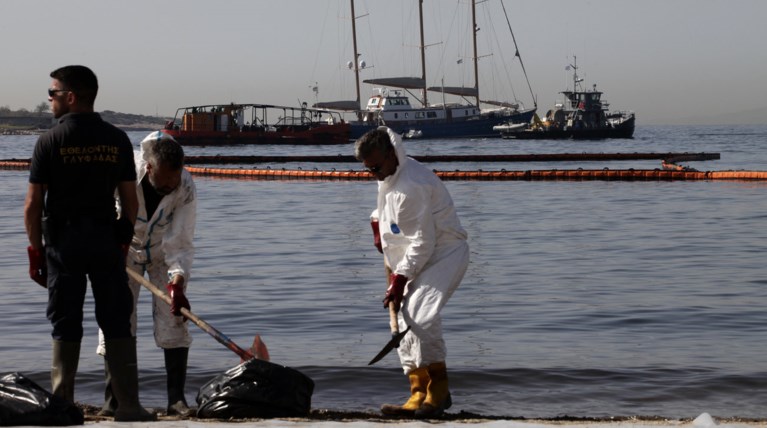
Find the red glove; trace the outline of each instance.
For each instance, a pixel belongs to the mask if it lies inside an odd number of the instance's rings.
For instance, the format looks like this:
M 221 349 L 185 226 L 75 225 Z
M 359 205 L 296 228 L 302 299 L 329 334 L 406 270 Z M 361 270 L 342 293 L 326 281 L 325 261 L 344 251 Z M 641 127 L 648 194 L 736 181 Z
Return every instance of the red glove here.
M 169 294 L 171 299 L 171 303 L 170 307 L 171 313 L 175 316 L 182 316 L 181 308 L 191 309 L 189 302 L 184 293 L 183 286 L 182 284 L 175 284 L 171 282 L 166 285 L 166 288 Z
M 388 308 L 390 302 L 394 302 L 398 311 L 403 297 L 405 285 L 408 283 L 408 278 L 399 274 L 390 274 L 389 279 L 389 286 L 384 297 L 383 302 L 384 308 Z
M 379 223 L 377 220 L 373 220 L 372 222 L 371 220 L 371 226 L 373 231 L 374 237 L 374 244 L 377 249 L 379 253 L 383 253 L 380 235 Z
M 43 287 L 47 289 L 47 262 L 44 247 L 42 249 L 35 249 L 31 246 L 28 246 L 29 266 L 29 274 L 31 279 Z

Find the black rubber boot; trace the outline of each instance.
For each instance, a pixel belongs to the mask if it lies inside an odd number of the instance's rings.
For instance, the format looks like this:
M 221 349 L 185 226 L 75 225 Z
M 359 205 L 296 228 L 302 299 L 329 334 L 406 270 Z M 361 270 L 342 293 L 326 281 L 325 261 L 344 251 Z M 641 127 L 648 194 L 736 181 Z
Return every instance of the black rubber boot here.
M 52 357 L 51 376 L 52 394 L 64 398 L 71 402 L 74 402 L 75 379 L 79 361 L 80 348 L 81 342 L 69 342 L 53 340 L 52 345 Z
M 184 394 L 189 348 L 182 347 L 180 348 L 165 349 L 164 354 L 167 379 L 167 393 L 168 399 L 167 414 L 185 417 L 191 416 L 193 412 L 188 406 Z
M 142 407 L 139 401 L 138 372 L 136 350 L 136 338 L 129 338 L 113 339 L 105 342 L 107 364 L 112 378 L 110 383 L 113 393 L 119 403 L 114 416 L 115 421 L 154 421 L 158 419 L 156 413 L 148 411 Z
M 117 401 L 112 391 L 111 382 L 112 376 L 111 376 L 108 364 L 108 361 L 105 357 L 104 361 L 105 369 L 105 392 L 104 396 L 105 398 L 104 403 L 101 410 L 97 414 L 98 416 L 113 417 L 118 406 Z

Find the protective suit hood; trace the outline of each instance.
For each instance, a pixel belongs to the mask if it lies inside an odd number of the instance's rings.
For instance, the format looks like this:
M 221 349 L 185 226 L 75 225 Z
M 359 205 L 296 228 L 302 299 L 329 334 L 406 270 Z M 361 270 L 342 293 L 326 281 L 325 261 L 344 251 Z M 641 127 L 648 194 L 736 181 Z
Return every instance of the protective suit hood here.
M 382 126 L 377 129 L 386 131 L 389 136 L 391 142 L 398 160 L 398 165 L 396 171 L 391 175 L 385 178 L 383 182 L 387 183 L 396 181 L 407 161 L 407 157 L 401 136 L 390 128 Z
M 140 149 L 138 153 L 134 153 L 134 159 L 137 169 L 138 174 L 137 179 L 137 183 L 140 183 L 143 178 L 146 174 L 146 166 L 148 162 L 148 148 L 151 143 L 164 140 L 175 141 L 173 137 L 160 131 L 155 131 L 146 136 L 140 143 Z

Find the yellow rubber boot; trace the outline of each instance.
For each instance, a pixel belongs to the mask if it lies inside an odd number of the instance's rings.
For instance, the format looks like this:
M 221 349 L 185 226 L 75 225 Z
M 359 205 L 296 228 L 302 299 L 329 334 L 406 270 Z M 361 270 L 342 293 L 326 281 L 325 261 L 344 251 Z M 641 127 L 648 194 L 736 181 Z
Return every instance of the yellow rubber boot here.
M 428 365 L 428 372 L 430 380 L 428 384 L 426 397 L 422 404 L 415 412 L 415 417 L 420 418 L 432 418 L 441 416 L 445 410 L 452 406 L 452 401 L 448 387 L 448 380 L 445 362 L 439 362 Z
M 429 373 L 426 367 L 422 367 L 411 371 L 408 375 L 410 386 L 411 395 L 405 404 L 401 405 L 384 404 L 381 408 L 382 413 L 386 415 L 409 416 L 413 416 L 416 410 L 421 406 L 425 399 L 427 394 L 427 386 L 429 382 Z

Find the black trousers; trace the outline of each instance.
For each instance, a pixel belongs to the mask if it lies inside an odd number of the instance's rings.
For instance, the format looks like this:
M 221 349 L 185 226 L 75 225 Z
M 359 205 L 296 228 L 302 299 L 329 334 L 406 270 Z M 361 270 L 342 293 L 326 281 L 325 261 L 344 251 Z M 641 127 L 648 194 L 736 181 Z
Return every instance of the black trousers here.
M 133 308 L 131 291 L 128 286 L 128 279 L 125 269 L 125 259 L 115 236 L 114 221 L 99 219 L 80 218 L 59 222 L 50 228 L 46 241 L 46 250 L 48 274 L 48 298 L 47 317 L 53 326 L 52 335 L 53 339 L 63 341 L 81 341 L 83 334 L 83 309 L 88 279 L 90 281 L 94 299 L 96 320 L 107 340 L 131 337 L 130 320 Z

